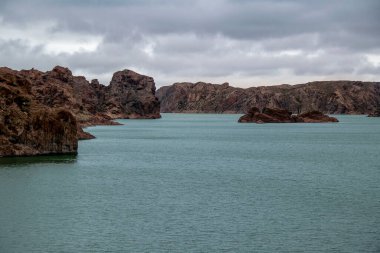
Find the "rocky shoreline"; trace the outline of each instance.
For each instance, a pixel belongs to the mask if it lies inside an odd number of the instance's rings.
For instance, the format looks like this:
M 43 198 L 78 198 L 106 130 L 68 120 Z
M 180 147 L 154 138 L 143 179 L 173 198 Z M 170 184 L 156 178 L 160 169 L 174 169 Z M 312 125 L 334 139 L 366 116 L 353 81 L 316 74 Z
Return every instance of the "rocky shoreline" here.
M 380 108 L 377 109 L 372 112 L 368 114 L 368 117 L 380 117 Z
M 230 86 L 228 83 L 220 84 L 214 84 L 202 82 L 194 83 L 176 83 L 172 85 L 159 88 L 157 92 L 157 96 L 161 103 L 161 112 L 192 113 L 247 113 L 252 107 L 263 108 L 282 108 L 297 114 L 312 111 L 319 111 L 329 114 L 368 114 L 380 105 L 380 82 L 342 81 L 319 81 L 304 84 L 294 85 L 287 85 L 287 84 L 272 86 L 253 87 L 244 89 Z
M 155 95 L 156 88 L 153 78 L 139 74 L 130 70 L 124 70 L 116 72 L 108 86 L 101 85 L 97 80 L 87 81 L 83 76 L 73 76 L 71 70 L 57 65 L 52 71 L 42 72 L 34 69 L 17 71 L 9 68 L 0 68 L 0 156 L 18 156 L 60 154 L 77 154 L 78 140 L 95 138 L 94 136 L 84 131 L 84 127 L 99 125 L 121 125 L 113 119 L 128 118 L 160 118 L 160 104 Z
M 50 71 L 43 72 L 35 69 L 17 71 L 6 67 L 0 68 L 0 156 L 15 156 L 57 154 L 78 154 L 78 140 L 94 139 L 93 135 L 84 131 L 85 127 L 100 125 L 121 125 L 114 119 L 156 119 L 161 117 L 160 112 L 202 113 L 247 113 L 238 120 L 242 123 L 296 123 L 339 122 L 336 118 L 330 117 L 324 114 L 366 114 L 370 117 L 379 117 L 380 113 L 377 109 L 380 102 L 380 83 L 376 82 L 343 81 L 315 82 L 291 86 L 287 85 L 256 87 L 246 89 L 231 87 L 227 82 L 220 85 L 200 82 L 196 83 L 176 83 L 170 86 L 161 87 L 157 92 L 153 78 L 129 70 L 115 71 L 109 86 L 102 85 L 95 79 L 90 82 L 83 76 L 74 76 L 68 68 L 57 66 Z

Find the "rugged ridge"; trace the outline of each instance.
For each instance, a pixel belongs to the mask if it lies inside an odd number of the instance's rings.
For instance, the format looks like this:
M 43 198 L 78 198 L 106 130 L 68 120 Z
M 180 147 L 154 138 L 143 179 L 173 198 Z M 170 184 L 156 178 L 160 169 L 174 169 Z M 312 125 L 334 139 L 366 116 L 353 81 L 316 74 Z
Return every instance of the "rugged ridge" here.
M 50 71 L 42 72 L 35 70 L 23 70 L 19 73 L 32 82 L 32 93 L 38 102 L 47 106 L 55 108 L 65 108 L 74 113 L 80 124 L 85 126 L 94 125 L 115 124 L 110 120 L 121 118 L 160 118 L 160 105 L 158 100 L 155 96 L 155 86 L 153 78 L 139 74 L 129 70 L 125 70 L 114 73 L 112 80 L 109 86 L 102 85 L 96 79 L 89 82 L 82 76 L 73 76 L 71 71 L 67 68 L 57 66 Z
M 380 82 L 344 81 L 321 81 L 295 85 L 285 85 L 253 87 L 245 89 L 232 87 L 225 83 L 220 85 L 201 82 L 195 83 L 176 83 L 170 86 L 161 87 L 157 92 L 157 96 L 161 102 L 161 112 L 204 113 L 244 113 L 249 111 L 253 107 L 257 107 L 261 109 L 265 107 L 272 108 L 282 108 L 297 114 L 312 111 L 319 111 L 330 114 L 367 114 L 372 111 L 380 105 Z
M 89 82 L 82 76 L 74 76 L 68 68 L 57 66 L 50 71 L 42 72 L 34 69 L 17 71 L 4 67 L 0 69 L 0 156 L 11 155 L 29 155 L 59 153 L 77 153 L 77 140 L 95 138 L 91 134 L 84 132 L 82 128 L 94 125 L 115 125 L 120 124 L 111 120 L 121 118 L 160 118 L 160 105 L 158 100 L 155 96 L 155 86 L 153 78 L 142 75 L 129 70 L 119 71 L 115 73 L 109 86 L 104 86 L 96 80 Z

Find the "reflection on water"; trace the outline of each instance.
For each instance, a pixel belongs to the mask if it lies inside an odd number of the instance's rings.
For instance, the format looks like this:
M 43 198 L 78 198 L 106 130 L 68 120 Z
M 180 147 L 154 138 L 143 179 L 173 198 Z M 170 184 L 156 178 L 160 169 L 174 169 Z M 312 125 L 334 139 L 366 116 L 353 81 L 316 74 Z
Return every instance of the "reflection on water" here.
M 14 157 L 4 157 L 0 158 L 0 168 L 3 168 L 11 166 L 29 165 L 34 164 L 50 164 L 48 163 L 55 164 L 64 164 L 73 163 L 77 162 L 77 156 L 75 155 L 44 155 L 46 156 Z

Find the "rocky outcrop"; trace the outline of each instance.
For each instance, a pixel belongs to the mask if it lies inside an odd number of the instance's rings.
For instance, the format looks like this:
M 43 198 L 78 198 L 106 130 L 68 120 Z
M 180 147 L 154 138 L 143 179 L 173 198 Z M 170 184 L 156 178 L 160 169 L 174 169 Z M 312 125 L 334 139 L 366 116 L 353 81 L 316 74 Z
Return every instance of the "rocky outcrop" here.
M 334 117 L 333 117 L 326 115 L 321 112 L 317 111 L 313 111 L 309 112 L 303 113 L 302 114 L 294 116 L 297 122 L 306 123 L 321 123 L 336 122 L 340 122 Z
M 292 113 L 286 110 L 280 109 L 278 109 L 264 108 L 261 113 L 260 110 L 256 107 L 254 107 L 248 111 L 248 113 L 239 118 L 239 122 L 242 123 L 247 123 L 251 122 L 260 123 L 293 123 L 295 122 L 294 118 L 291 117 Z
M 161 87 L 157 92 L 157 96 L 161 102 L 161 112 L 202 113 L 245 113 L 253 107 L 264 108 L 283 108 L 294 113 L 298 114 L 311 111 L 319 111 L 329 114 L 367 114 L 375 109 L 380 103 L 380 82 L 342 81 L 324 81 L 295 85 L 286 85 L 253 87 L 245 89 L 232 87 L 226 83 L 220 85 L 200 82 L 196 83 L 176 83 L 170 86 Z
M 82 76 L 73 76 L 71 71 L 67 68 L 57 66 L 52 71 L 42 72 L 35 70 L 26 70 L 20 71 L 20 74 L 32 81 L 32 93 L 38 102 L 47 106 L 54 108 L 64 108 L 69 110 L 74 113 L 81 125 L 100 125 L 109 124 L 113 125 L 112 119 L 125 118 L 160 118 L 160 105 L 158 100 L 155 96 L 155 84 L 153 78 L 139 74 L 129 70 L 119 71 L 115 73 L 109 86 L 105 86 L 99 83 L 96 79 L 89 82 Z
M 369 113 L 368 117 L 380 117 L 380 108 L 377 109 L 373 111 L 374 112 Z
M 130 70 L 117 71 L 113 76 L 109 86 L 105 88 L 107 89 L 105 100 L 105 112 L 112 118 L 140 118 L 151 119 L 160 118 L 160 104 L 155 95 L 156 87 L 153 78 L 138 74 Z
M 73 76 L 71 71 L 67 68 L 58 66 L 50 71 L 42 72 L 34 69 L 30 70 L 15 71 L 8 68 L 0 68 L 0 156 L 11 155 L 28 155 L 62 153 L 77 153 L 77 139 L 90 139 L 95 137 L 83 131 L 83 127 L 98 125 L 119 125 L 112 119 L 123 118 L 160 118 L 160 106 L 155 94 L 155 85 L 153 79 L 128 70 L 119 71 L 115 73 L 109 86 L 102 85 L 96 80 L 89 82 L 83 76 Z
M 62 109 L 52 109 L 38 103 L 33 98 L 30 94 L 32 84 L 22 76 L 15 73 L 11 69 L 2 68 L 0 71 L 0 156 L 40 155 L 43 154 L 76 154 L 78 149 L 77 122 L 73 114 L 66 110 Z
M 265 108 L 261 111 L 256 107 L 252 107 L 248 113 L 244 115 L 239 118 L 238 122 L 243 123 L 320 123 L 335 122 L 339 122 L 336 118 L 326 115 L 318 111 L 313 111 L 297 115 L 293 115 L 290 111 L 283 109 Z

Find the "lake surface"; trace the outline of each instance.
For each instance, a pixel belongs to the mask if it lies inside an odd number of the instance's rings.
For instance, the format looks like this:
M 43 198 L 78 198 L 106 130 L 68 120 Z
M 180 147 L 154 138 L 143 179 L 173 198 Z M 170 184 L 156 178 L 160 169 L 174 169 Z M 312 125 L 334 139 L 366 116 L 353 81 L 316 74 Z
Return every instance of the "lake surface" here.
M 364 116 L 338 116 L 340 123 L 334 124 L 237 124 L 238 115 L 188 114 L 164 114 L 160 120 L 119 120 L 124 126 L 100 126 L 87 129 L 98 139 L 80 142 L 78 157 L 0 158 L 0 252 L 228 252 L 380 252 L 380 118 L 368 118 Z

